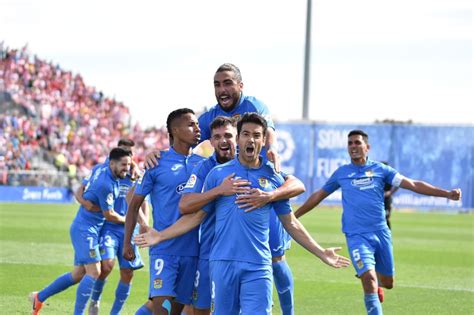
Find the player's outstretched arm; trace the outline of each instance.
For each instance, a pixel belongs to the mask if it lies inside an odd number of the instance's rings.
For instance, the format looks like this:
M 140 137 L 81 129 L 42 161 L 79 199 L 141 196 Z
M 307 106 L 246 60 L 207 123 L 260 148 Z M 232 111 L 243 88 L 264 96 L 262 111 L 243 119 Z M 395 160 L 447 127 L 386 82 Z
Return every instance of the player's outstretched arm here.
M 303 205 L 298 208 L 295 212 L 296 219 L 297 218 L 298 218 L 310 211 L 318 205 L 323 200 L 330 194 L 325 191 L 326 190 L 320 189 L 312 194 L 304 203 Z
M 314 255 L 321 259 L 325 263 L 330 266 L 336 268 L 341 268 L 346 267 L 350 265 L 350 260 L 343 256 L 338 255 L 336 252 L 340 250 L 340 247 L 324 248 L 317 243 L 311 236 L 304 227 L 295 216 L 291 211 L 289 214 L 279 215 L 279 218 L 283 225 L 285 229 L 298 244 L 299 244 Z
M 432 185 L 426 182 L 417 180 L 413 180 L 408 178 L 404 178 L 400 183 L 400 187 L 407 189 L 420 194 L 439 197 L 443 197 L 447 198 L 451 200 L 460 200 L 462 196 L 461 188 L 457 188 L 449 191 Z
M 182 235 L 188 232 L 200 224 L 204 219 L 207 213 L 203 210 L 199 210 L 198 212 L 192 214 L 184 215 L 172 225 L 165 229 L 160 232 L 154 229 L 149 229 L 147 232 L 139 234 L 134 237 L 134 242 L 140 247 L 149 247 L 157 244 L 163 241 L 171 239 Z
M 182 196 L 179 203 L 179 209 L 182 214 L 189 214 L 194 213 L 203 208 L 207 204 L 212 201 L 221 196 L 227 196 L 235 194 L 247 194 L 250 190 L 249 186 L 250 184 L 249 180 L 241 179 L 233 179 L 236 173 L 232 173 L 225 178 L 220 185 L 202 193 L 187 193 Z
M 245 212 L 249 212 L 261 207 L 262 207 L 268 203 L 280 200 L 287 199 L 291 198 L 300 194 L 305 191 L 305 186 L 299 179 L 292 175 L 288 175 L 285 179 L 283 185 L 272 191 L 268 192 L 255 188 L 250 190 L 250 193 L 246 194 L 239 194 L 236 199 L 236 203 L 239 204 L 239 208 L 246 208 Z
M 78 202 L 87 210 L 93 212 L 100 212 L 101 210 L 99 206 L 95 204 L 90 201 L 83 198 L 83 195 L 85 187 L 84 185 L 81 185 L 76 191 L 74 194 L 75 197 Z
M 115 223 L 124 224 L 125 222 L 125 216 L 123 216 L 119 214 L 112 209 L 105 211 L 103 211 L 104 216 L 106 220 L 107 221 Z
M 124 239 L 123 257 L 131 262 L 134 258 L 135 260 L 135 255 L 134 250 L 131 243 L 132 234 L 137 222 L 137 220 L 139 209 L 145 198 L 145 196 L 138 195 L 134 194 L 132 198 L 128 207 L 127 213 L 125 218 Z

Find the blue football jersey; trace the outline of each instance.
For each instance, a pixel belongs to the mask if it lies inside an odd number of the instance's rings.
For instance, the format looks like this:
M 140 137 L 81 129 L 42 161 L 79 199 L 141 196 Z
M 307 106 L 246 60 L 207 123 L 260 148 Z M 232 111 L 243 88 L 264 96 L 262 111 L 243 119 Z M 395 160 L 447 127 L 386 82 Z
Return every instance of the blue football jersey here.
M 195 165 L 205 158 L 195 154 L 187 156 L 177 153 L 172 147 L 167 151 L 162 151 L 159 165 L 146 171 L 143 176 L 139 179 L 135 190 L 135 194 L 143 196 L 150 194 L 151 204 L 152 204 L 153 226 L 156 230 L 160 231 L 165 229 L 177 221 L 181 216 L 178 206 L 181 195 Z M 150 255 L 162 254 L 184 256 L 197 256 L 199 251 L 198 236 L 198 228 L 197 228 L 179 237 L 169 240 L 163 242 L 150 248 Z
M 201 193 L 204 183 L 206 177 L 213 167 L 215 167 L 218 163 L 214 153 L 212 156 L 196 165 L 184 189 L 183 193 Z M 214 236 L 215 222 L 215 212 L 211 212 L 213 213 L 208 213 L 203 222 L 201 223 L 199 231 L 199 237 L 200 251 L 199 255 L 200 259 L 209 259 L 210 252 Z
M 209 140 L 211 135 L 210 125 L 213 120 L 219 116 L 234 117 L 239 117 L 248 112 L 255 112 L 259 114 L 265 118 L 269 127 L 275 129 L 270 113 L 266 105 L 262 102 L 252 96 L 246 96 L 241 94 L 240 102 L 236 107 L 229 112 L 223 110 L 221 106 L 218 104 L 214 106 L 205 112 L 200 116 L 198 120 L 201 133 L 201 141 Z
M 399 186 L 400 175 L 396 170 L 382 163 L 368 160 L 365 165 L 360 166 L 352 163 L 341 166 L 334 172 L 323 187 L 323 190 L 330 194 L 339 188 L 342 190 L 342 204 L 343 208 L 342 223 L 342 229 L 344 233 L 366 233 L 388 228 L 385 217 L 384 200 L 384 187 L 386 183 L 396 186 Z
M 251 212 L 245 212 L 245 209 L 240 209 L 236 203 L 236 195 L 222 196 L 205 206 L 203 210 L 209 213 L 215 212 L 216 218 L 214 239 L 209 260 L 223 260 L 240 261 L 261 264 L 271 264 L 271 255 L 268 242 L 269 238 L 270 211 L 275 211 L 278 215 L 291 213 L 289 199 L 268 204 Z M 235 178 L 247 179 L 251 184 L 251 188 L 258 188 L 265 191 L 271 191 L 281 186 L 284 181 L 283 177 L 275 171 L 270 162 L 262 162 L 259 168 L 249 168 L 241 164 L 236 156 L 236 158 L 211 170 L 205 182 L 203 191 L 207 191 L 219 185 L 230 173 L 235 173 Z
M 115 202 L 119 195 L 120 183 L 119 179 L 114 177 L 110 168 L 107 166 L 99 172 L 95 172 L 87 184 L 84 191 L 83 198 L 92 202 L 100 207 L 102 211 L 109 211 L 114 209 Z M 91 212 L 80 206 L 79 210 L 74 220 L 75 223 L 88 226 L 92 226 L 98 229 L 104 224 L 105 218 L 102 212 Z

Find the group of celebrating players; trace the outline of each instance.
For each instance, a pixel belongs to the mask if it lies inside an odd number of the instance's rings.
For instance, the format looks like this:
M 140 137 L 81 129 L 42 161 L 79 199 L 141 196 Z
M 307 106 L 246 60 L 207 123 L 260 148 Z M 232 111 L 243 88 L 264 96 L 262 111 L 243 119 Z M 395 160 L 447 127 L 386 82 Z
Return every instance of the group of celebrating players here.
M 130 292 L 133 270 L 144 267 L 136 246 L 149 247 L 149 300 L 135 314 L 198 314 L 237 315 L 272 314 L 272 287 L 274 283 L 277 290 L 283 315 L 294 314 L 293 278 L 285 257 L 291 238 L 325 263 L 335 268 L 347 267 L 351 261 L 362 283 L 367 314 L 382 314 L 383 288 L 393 288 L 394 267 L 391 234 L 385 219 L 384 186 L 388 184 L 423 194 L 458 200 L 462 197 L 460 189 L 446 190 L 435 187 L 425 182 L 404 177 L 390 166 L 367 158 L 370 147 L 367 134 L 361 130 L 352 130 L 348 136 L 348 152 L 352 162 L 337 169 L 324 186 L 313 194 L 296 212 L 292 212 L 289 199 L 305 191 L 304 184 L 295 177 L 280 170 L 274 125 L 267 107 L 256 98 L 244 95 L 240 70 L 233 64 L 222 64 L 213 76 L 217 104 L 197 118 L 192 109 L 182 108 L 172 111 L 166 120 L 171 147 L 165 151 L 152 153 L 148 158 L 148 169 L 142 174 L 132 160 L 133 142 L 124 139 L 111 151 L 107 160 L 93 169 L 76 196 L 81 205 L 69 231 L 75 253 L 73 271 L 60 276 L 41 291 L 30 294 L 34 314 L 38 314 L 47 298 L 78 283 L 74 314 L 84 314 L 89 301 L 89 314 L 99 314 L 102 289 L 117 257 L 120 267 L 120 277 L 111 314 L 119 314 Z M 314 208 L 325 198 L 340 187 L 343 195 L 343 231 L 346 237 L 350 259 L 337 254 L 339 247 L 323 248 L 311 236 L 297 218 Z M 215 153 L 207 159 L 193 153 L 193 147 L 208 139 Z M 148 195 L 152 206 L 153 227 L 148 226 L 149 209 L 145 200 Z

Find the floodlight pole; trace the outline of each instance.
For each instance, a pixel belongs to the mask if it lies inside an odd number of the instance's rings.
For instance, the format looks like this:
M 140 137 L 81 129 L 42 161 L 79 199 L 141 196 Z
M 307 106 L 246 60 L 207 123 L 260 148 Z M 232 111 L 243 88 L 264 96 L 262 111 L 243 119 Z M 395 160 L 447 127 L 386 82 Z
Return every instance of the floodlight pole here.
M 304 70 L 304 76 L 303 99 L 303 119 L 308 121 L 309 117 L 309 93 L 310 71 L 311 37 L 311 27 L 312 5 L 312 0 L 307 0 L 307 5 L 306 28 L 305 47 Z

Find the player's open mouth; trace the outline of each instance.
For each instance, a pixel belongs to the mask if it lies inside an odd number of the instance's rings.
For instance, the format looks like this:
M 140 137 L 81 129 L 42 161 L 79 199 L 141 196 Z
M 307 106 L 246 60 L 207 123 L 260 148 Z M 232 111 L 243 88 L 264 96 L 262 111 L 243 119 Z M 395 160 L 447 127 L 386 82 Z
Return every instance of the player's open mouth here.
M 223 145 L 225 146 L 221 146 L 220 145 L 219 150 L 224 151 L 229 151 L 230 150 L 230 146 L 228 145 Z
M 246 153 L 249 154 L 249 155 L 254 153 L 255 149 L 252 147 L 246 147 L 245 150 Z
M 224 96 L 220 96 L 219 99 L 222 104 L 226 104 L 226 105 L 231 102 L 232 99 L 229 96 L 225 95 Z

